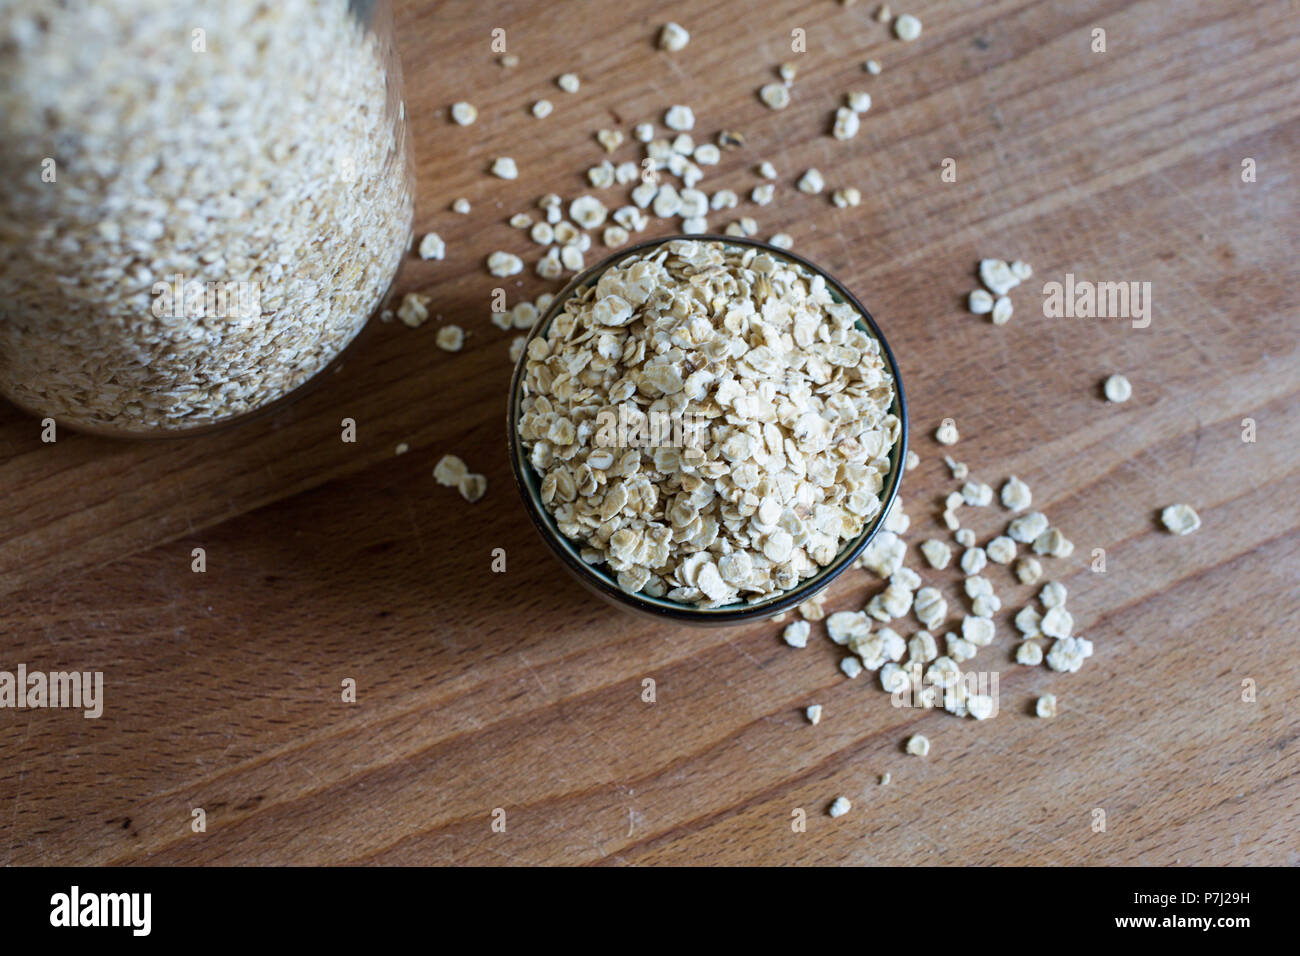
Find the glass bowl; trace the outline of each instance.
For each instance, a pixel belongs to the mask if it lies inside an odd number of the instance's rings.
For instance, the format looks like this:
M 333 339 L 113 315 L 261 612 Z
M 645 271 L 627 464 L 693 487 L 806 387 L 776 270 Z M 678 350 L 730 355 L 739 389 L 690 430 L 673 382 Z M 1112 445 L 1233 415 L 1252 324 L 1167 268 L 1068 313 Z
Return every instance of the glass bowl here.
M 527 515 L 550 550 L 570 574 L 589 591 L 613 605 L 648 617 L 699 626 L 731 626 L 775 617 L 816 595 L 852 566 L 879 531 L 897 495 L 907 451 L 908 427 L 905 396 L 897 364 L 888 343 L 871 315 L 842 283 L 817 265 L 793 253 L 754 239 L 712 235 L 672 235 L 642 242 L 620 250 L 577 275 L 558 294 L 533 327 L 511 378 L 507 426 L 509 463 Z M 793 588 L 753 601 L 708 608 L 621 589 L 612 573 L 602 566 L 588 564 L 579 554 L 580 544 L 564 536 L 540 498 L 540 481 L 519 438 L 517 429 L 527 349 L 533 338 L 543 334 L 571 296 L 597 281 L 606 270 L 629 256 L 643 253 L 671 241 L 718 242 L 733 247 L 754 247 L 800 268 L 807 276 L 822 276 L 834 300 L 851 305 L 859 314 L 858 327 L 875 338 L 894 381 L 895 399 L 889 410 L 900 420 L 900 436 L 890 453 L 891 466 L 882 489 L 882 506 L 876 517 L 856 537 L 845 543 L 833 561 Z

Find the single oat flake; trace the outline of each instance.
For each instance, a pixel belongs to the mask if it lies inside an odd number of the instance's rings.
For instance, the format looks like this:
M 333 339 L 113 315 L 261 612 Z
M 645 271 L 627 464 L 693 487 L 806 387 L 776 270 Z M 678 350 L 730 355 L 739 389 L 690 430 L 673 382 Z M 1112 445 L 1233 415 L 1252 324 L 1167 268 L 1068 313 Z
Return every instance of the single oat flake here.
M 1007 324 L 1013 313 L 1013 307 L 1011 301 L 1007 296 L 1003 295 L 998 297 L 994 302 L 991 312 L 991 319 L 992 323 L 999 326 Z
M 510 277 L 523 271 L 523 262 L 517 255 L 503 251 L 498 251 L 491 254 L 487 260 L 487 266 L 490 273 L 498 277 Z
M 799 648 L 806 647 L 808 638 L 812 627 L 807 620 L 796 620 L 786 625 L 783 632 L 783 638 L 786 644 L 792 647 Z
M 903 14 L 894 19 L 893 25 L 894 35 L 905 42 L 915 41 L 922 33 L 922 23 L 918 18 L 910 14 Z
M 828 812 L 831 817 L 839 817 L 849 812 L 851 808 L 851 803 L 846 797 L 840 796 L 835 799 L 830 806 Z
M 790 91 L 783 83 L 771 83 L 762 87 L 759 92 L 760 98 L 765 105 L 774 110 L 783 110 L 790 104 Z
M 423 260 L 441 260 L 445 258 L 445 243 L 439 235 L 431 232 L 423 237 L 418 248 L 419 257 Z
M 471 503 L 479 501 L 486 494 L 487 482 L 484 475 L 471 473 L 463 477 L 457 484 L 458 491 L 465 500 Z
M 685 48 L 691 38 L 689 32 L 679 24 L 670 21 L 663 25 L 660 32 L 658 43 L 660 49 L 670 52 L 677 52 Z
M 1167 530 L 1178 535 L 1187 535 L 1199 529 L 1201 525 L 1201 521 L 1196 511 L 1190 505 L 1179 503 L 1164 508 L 1161 514 L 1161 520 Z
M 465 461 L 454 455 L 443 455 L 434 468 L 433 475 L 438 484 L 447 487 L 454 487 L 469 473 Z
M 797 188 L 802 192 L 810 194 L 816 194 L 821 193 L 824 187 L 824 179 L 821 173 L 815 168 L 809 168 L 800 179 L 797 184 Z
M 1028 485 L 1013 474 L 1006 482 L 1001 491 L 1001 499 L 1003 506 L 1012 511 L 1020 511 L 1032 505 L 1032 494 Z
M 931 745 L 929 739 L 923 735 L 917 734 L 909 738 L 906 743 L 906 752 L 909 754 L 924 757 L 928 755 Z
M 452 324 L 440 328 L 436 335 L 436 343 L 439 348 L 449 352 L 457 352 L 462 348 L 464 340 L 464 333 L 462 327 Z
M 1131 397 L 1132 389 L 1129 380 L 1121 374 L 1113 374 L 1106 379 L 1103 386 L 1105 396 L 1110 403 L 1121 403 L 1126 401 Z
M 1009 266 L 1004 260 L 996 259 L 983 259 L 979 265 L 979 276 L 989 290 L 996 296 L 1004 296 L 1021 281 L 1011 270 Z
M 454 104 L 451 108 L 451 114 L 452 118 L 458 125 L 465 126 L 471 125 L 476 120 L 478 113 L 477 109 L 470 103 L 461 101 Z
M 679 105 L 674 105 L 667 110 L 664 120 L 665 126 L 674 131 L 688 131 L 694 128 L 695 120 L 694 114 L 690 107 Z

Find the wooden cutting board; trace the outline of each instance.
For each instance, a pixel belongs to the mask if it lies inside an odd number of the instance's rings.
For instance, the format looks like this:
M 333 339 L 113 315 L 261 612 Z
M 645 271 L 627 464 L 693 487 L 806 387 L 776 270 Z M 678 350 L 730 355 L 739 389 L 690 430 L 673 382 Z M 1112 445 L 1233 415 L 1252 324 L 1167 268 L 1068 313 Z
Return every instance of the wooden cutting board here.
M 1300 189 L 1300 26 L 1294 3 L 1015 0 L 896 3 L 925 23 L 921 39 L 905 45 L 872 18 L 873 3 L 594 2 L 532 5 L 462 0 L 397 6 L 420 188 L 416 227 L 447 239 L 446 261 L 406 263 L 398 290 L 430 293 L 436 318 L 420 329 L 378 324 L 322 387 L 273 417 L 193 440 L 123 443 L 66 434 L 45 445 L 36 419 L 0 409 L 0 580 L 6 668 L 103 670 L 105 707 L 98 721 L 64 710 L 0 710 L 0 863 L 915 863 L 1300 864 L 1297 718 L 1300 555 L 1297 197 Z M 674 102 L 693 106 L 698 140 L 727 127 L 746 136 L 703 181 L 748 194 L 762 159 L 781 173 L 776 202 L 738 208 L 843 279 L 875 313 L 901 362 L 920 464 L 902 484 L 914 542 L 941 536 L 941 498 L 954 488 L 932 432 L 948 416 L 963 436 L 951 452 L 995 488 L 1016 473 L 1077 549 L 1047 565 L 1097 654 L 1074 676 L 1014 665 L 1012 616 L 1034 593 L 997 567 L 999 639 L 975 663 L 1000 675 L 1000 714 L 985 723 L 891 705 L 870 674 L 850 682 L 819 625 L 807 650 L 786 648 L 775 624 L 705 631 L 641 622 L 598 605 L 566 577 L 531 530 L 508 476 L 503 429 L 511 336 L 490 325 L 489 251 L 536 252 L 505 220 L 551 190 L 573 198 L 603 154 L 592 134 L 655 119 Z M 1045 317 L 1043 284 L 1069 275 L 1091 282 L 1150 282 L 1152 321 Z M 1016 316 L 1000 329 L 963 309 L 978 259 L 1025 258 L 1036 275 L 1012 293 Z M 430 477 L 442 454 L 455 452 L 489 479 L 487 498 L 471 506 Z M 873 94 L 858 137 L 843 144 L 828 136 L 833 111 L 854 88 Z M 864 197 L 850 210 L 792 188 L 808 166 Z M 785 60 L 799 66 L 789 110 L 768 111 L 755 95 Z M 1157 510 L 1183 500 L 1198 508 L 1204 527 L 1186 538 L 1161 531 Z M 828 608 L 859 608 L 878 585 L 857 571 L 833 587 Z M 1007 516 L 999 507 L 962 511 L 982 541 L 1002 530 Z M 671 56 L 653 44 L 667 18 L 691 30 L 690 46 Z M 1099 383 L 1115 371 L 1134 383 L 1129 403 L 1107 405 Z M 436 330 L 451 321 L 470 333 L 459 355 L 435 348 Z M 506 183 L 485 172 L 499 154 L 516 158 L 520 178 Z M 447 109 L 463 98 L 480 109 L 472 128 L 452 125 Z M 531 270 L 505 284 L 512 298 L 548 288 Z M 963 612 L 959 575 L 925 571 Z M 1031 717 L 1034 698 L 1050 690 L 1061 702 L 1056 719 Z M 499 27 L 519 65 L 502 68 L 488 44 Z M 926 759 L 902 752 L 914 732 L 934 743 Z M 554 86 L 565 70 L 582 76 L 576 95 Z M 834 821 L 825 810 L 842 794 L 855 808 Z M 528 112 L 541 96 L 556 104 L 544 121 Z M 357 442 L 340 441 L 342 418 L 357 421 Z M 205 548 L 207 572 L 192 572 L 192 549 Z M 494 548 L 507 550 L 507 572 L 492 573 Z M 820 726 L 803 719 L 809 703 L 824 705 Z M 469 217 L 447 209 L 461 195 L 474 205 Z

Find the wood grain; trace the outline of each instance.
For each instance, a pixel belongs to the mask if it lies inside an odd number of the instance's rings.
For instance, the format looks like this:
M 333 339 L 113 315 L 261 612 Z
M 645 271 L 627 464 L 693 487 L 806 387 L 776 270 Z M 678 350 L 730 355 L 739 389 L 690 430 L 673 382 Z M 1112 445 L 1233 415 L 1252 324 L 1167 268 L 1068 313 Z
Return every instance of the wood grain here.
M 447 261 L 406 264 L 398 288 L 432 293 L 439 319 L 418 330 L 378 324 L 323 386 L 275 416 L 199 439 L 133 444 L 69 435 L 43 445 L 35 419 L 0 408 L 0 585 L 6 668 L 104 670 L 106 707 L 99 721 L 60 710 L 0 710 L 0 863 L 812 863 L 1300 864 L 1296 635 L 1300 622 L 1300 377 L 1297 373 L 1300 30 L 1295 4 L 1110 0 L 906 4 L 926 25 L 916 44 L 896 42 L 860 2 L 517 3 L 399 3 L 399 31 L 420 180 L 417 226 L 447 239 Z M 952 488 L 932 429 L 950 415 L 963 433 L 955 454 L 990 484 L 1016 473 L 1078 548 L 1052 567 L 1097 655 L 1075 676 L 1013 666 L 1010 618 L 1032 592 L 1001 576 L 1000 638 L 979 660 L 1001 672 L 1001 714 L 989 723 L 893 707 L 875 685 L 843 679 L 829 641 L 792 652 L 769 625 L 708 632 L 653 625 L 593 604 L 535 539 L 509 481 L 503 433 L 509 338 L 489 324 L 488 251 L 531 251 L 505 219 L 549 190 L 573 197 L 600 154 L 594 130 L 654 118 L 674 102 L 691 104 L 705 136 L 725 126 L 748 137 L 704 182 L 749 191 L 762 158 L 782 173 L 776 204 L 748 212 L 845 280 L 877 315 L 902 365 L 921 464 L 902 485 L 917 541 L 939 531 L 936 502 Z M 1039 284 L 1070 272 L 1089 280 L 1151 282 L 1153 323 L 1042 318 Z M 998 329 L 962 309 L 977 259 L 1022 256 L 1037 275 L 1013 294 L 1017 317 Z M 451 451 L 488 475 L 488 498 L 472 507 L 431 481 L 432 464 Z M 834 108 L 849 88 L 869 89 L 875 102 L 853 142 L 827 136 Z M 849 211 L 791 188 L 811 165 L 865 198 Z M 766 111 L 754 94 L 780 61 L 800 66 L 790 110 Z M 1187 539 L 1161 532 L 1155 513 L 1174 500 L 1193 503 L 1205 526 Z M 692 30 L 690 47 L 670 57 L 652 43 L 666 18 Z M 860 573 L 833 588 L 832 608 L 859 607 L 874 586 Z M 1115 370 L 1134 381 L 1131 402 L 1107 406 L 1098 383 Z M 471 331 L 463 353 L 435 348 L 436 327 L 449 320 Z M 1063 711 L 1051 722 L 1027 716 L 1034 697 L 1052 690 Z M 487 42 L 503 26 L 519 67 L 498 67 Z M 474 127 L 452 126 L 447 107 L 463 97 L 480 107 Z M 508 184 L 485 174 L 494 156 L 513 155 L 522 173 Z M 981 539 L 1001 530 L 1001 511 L 965 512 Z M 934 741 L 928 759 L 904 756 L 901 742 L 917 731 Z M 583 76 L 578 95 L 559 92 L 552 79 L 568 69 Z M 508 285 L 512 296 L 546 288 L 530 271 Z M 824 810 L 841 793 L 856 807 L 834 822 Z M 557 105 L 544 122 L 526 111 L 542 95 Z M 808 53 L 789 53 L 792 28 L 807 30 Z M 340 418 L 358 421 L 358 442 L 340 442 Z M 207 549 L 207 573 L 190 572 L 192 548 Z M 508 572 L 490 572 L 494 547 L 507 548 Z M 340 681 L 358 683 L 358 703 L 340 702 Z M 207 811 L 207 833 L 190 832 L 193 807 Z M 1089 52 L 1096 26 L 1107 30 L 1107 53 Z M 801 714 L 814 701 L 826 709 L 815 729 Z M 1258 442 L 1241 442 L 1242 419 L 1257 421 Z M 1106 549 L 1106 573 L 1088 570 L 1094 548 Z M 791 832 L 793 809 L 808 811 L 807 833 Z M 447 211 L 458 195 L 474 203 L 468 218 Z M 939 180 L 946 157 L 957 160 L 957 182 Z M 492 809 L 506 809 L 506 832 L 491 832 Z M 1258 181 L 1241 181 L 1245 157 L 1257 161 Z M 1240 701 L 1245 678 L 1259 686 L 1255 703 Z M 1106 810 L 1106 832 L 1092 832 L 1093 808 Z M 641 701 L 643 679 L 656 681 L 656 703 Z M 860 66 L 869 55 L 885 64 L 873 79 Z M 956 612 L 960 583 L 940 576 Z

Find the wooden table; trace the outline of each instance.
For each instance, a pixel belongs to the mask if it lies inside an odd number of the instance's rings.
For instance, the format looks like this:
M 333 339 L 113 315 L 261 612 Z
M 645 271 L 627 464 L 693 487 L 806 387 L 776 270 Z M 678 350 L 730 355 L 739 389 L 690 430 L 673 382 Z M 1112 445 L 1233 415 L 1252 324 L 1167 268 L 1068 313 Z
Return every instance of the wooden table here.
M 106 704 L 98 721 L 67 710 L 0 711 L 0 863 L 811 863 L 1298 864 L 1297 753 L 1300 377 L 1297 373 L 1300 27 L 1295 4 L 1111 0 L 896 3 L 924 21 L 923 37 L 905 45 L 872 18 L 873 3 L 605 2 L 521 5 L 461 0 L 397 8 L 420 183 L 417 229 L 446 237 L 447 260 L 406 264 L 398 289 L 430 292 L 438 318 L 417 330 L 382 324 L 319 389 L 271 418 L 189 441 L 122 443 L 67 434 L 45 445 L 36 419 L 0 410 L 3 668 L 103 670 Z M 774 624 L 712 631 L 653 625 L 598 606 L 560 570 L 529 526 L 508 475 L 503 430 L 510 336 L 489 324 L 488 251 L 535 249 L 504 220 L 552 189 L 571 199 L 602 154 L 593 132 L 658 118 L 673 102 L 693 106 L 700 140 L 726 126 L 747 136 L 704 181 L 748 193 L 763 158 L 781 171 L 776 203 L 738 208 L 843 278 L 876 313 L 903 366 L 920 466 L 903 483 L 913 542 L 939 535 L 940 498 L 954 488 L 932 431 L 950 415 L 963 436 L 952 453 L 994 486 L 1016 473 L 1077 549 L 1049 566 L 1096 655 L 1074 676 L 1013 665 L 1011 615 L 1033 595 L 999 568 L 999 638 L 976 662 L 1000 673 L 1000 715 L 986 723 L 891 705 L 870 675 L 849 682 L 819 627 L 806 651 L 785 647 Z M 1044 317 L 1041 284 L 1075 278 L 1152 283 L 1152 322 Z M 1017 315 L 1001 329 L 964 310 L 978 259 L 990 256 L 1028 259 L 1036 276 L 1012 293 Z M 488 497 L 472 507 L 430 477 L 442 454 L 456 453 L 489 478 Z M 874 96 L 857 139 L 841 144 L 828 135 L 832 112 L 851 88 Z M 851 210 L 792 189 L 809 165 L 864 196 Z M 792 107 L 770 112 L 755 96 L 783 60 L 799 65 Z M 1180 500 L 1195 505 L 1205 525 L 1189 538 L 1163 532 L 1157 509 Z M 829 608 L 858 608 L 878 585 L 857 571 L 832 588 Z M 690 46 L 673 56 L 654 49 L 658 25 L 671 17 L 692 31 Z M 470 330 L 463 353 L 440 352 L 433 337 L 446 320 Z M 1099 382 L 1118 370 L 1134 382 L 1129 403 L 1107 405 Z M 1004 511 L 963 511 L 982 540 L 1003 529 Z M 463 97 L 481 111 L 470 129 L 450 124 L 448 106 Z M 518 160 L 519 180 L 503 183 L 485 172 L 498 154 Z M 498 66 L 488 42 L 501 26 L 519 66 Z M 1061 700 L 1055 720 L 1030 717 L 1033 699 L 1050 690 Z M 505 283 L 512 298 L 548 287 L 530 271 Z M 903 754 L 903 741 L 919 731 L 934 742 L 927 759 Z M 960 613 L 960 577 L 931 571 Z M 566 69 L 582 74 L 576 96 L 553 85 Z M 855 809 L 833 821 L 825 809 L 841 793 Z M 545 121 L 527 111 L 543 95 L 557 106 Z M 341 418 L 356 419 L 358 441 L 340 441 Z M 790 53 L 792 29 L 806 30 L 807 53 Z M 506 548 L 507 572 L 492 573 L 492 549 Z M 474 203 L 469 217 L 447 210 L 458 195 Z M 206 573 L 191 571 L 192 549 L 206 549 Z M 802 714 L 814 701 L 826 709 L 816 728 Z M 1091 51 L 1095 27 L 1105 28 L 1106 52 Z M 356 680 L 357 703 L 341 701 L 346 679 Z

